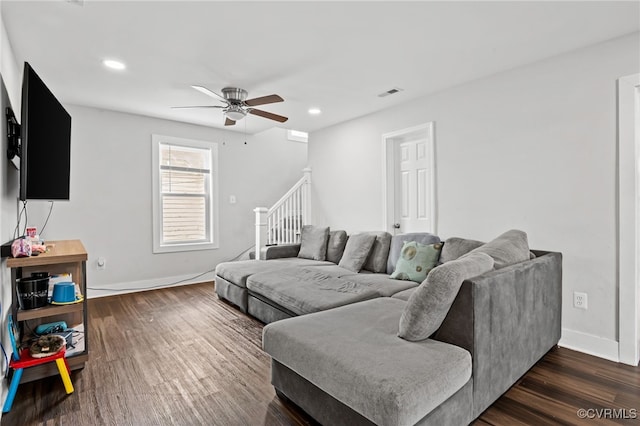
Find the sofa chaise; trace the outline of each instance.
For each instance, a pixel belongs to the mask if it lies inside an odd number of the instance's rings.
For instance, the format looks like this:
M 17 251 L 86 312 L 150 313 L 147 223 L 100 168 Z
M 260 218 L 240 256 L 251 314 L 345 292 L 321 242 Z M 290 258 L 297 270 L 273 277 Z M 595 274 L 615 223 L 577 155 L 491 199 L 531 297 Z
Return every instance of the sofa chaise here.
M 529 251 L 526 235 L 520 231 L 509 231 L 488 244 L 454 237 L 443 242 L 432 234 L 409 234 L 394 236 L 384 233 L 369 233 L 373 241 L 359 272 L 350 263 L 355 248 L 336 242 L 337 234 L 329 235 L 319 245 L 328 247 L 324 257 L 309 255 L 304 238 L 300 245 L 266 248 L 267 261 L 245 261 L 219 265 L 216 274 L 216 293 L 267 324 L 263 332 L 263 348 L 272 358 L 272 382 L 279 397 L 294 403 L 322 424 L 403 425 L 463 425 L 475 419 L 535 364 L 560 339 L 562 257 L 559 252 Z M 422 283 L 389 278 L 411 243 L 431 247 L 440 245 L 439 260 Z M 358 235 L 346 239 L 364 239 Z
M 308 245 L 304 235 L 300 244 L 272 246 L 263 248 L 263 260 L 248 260 L 222 263 L 216 266 L 215 286 L 218 296 L 234 304 L 242 311 L 251 315 L 265 323 L 333 308 L 379 297 L 390 297 L 400 292 L 419 286 L 417 282 L 393 279 L 389 276 L 395 268 L 400 250 L 404 242 L 413 241 L 423 244 L 433 244 L 441 242 L 439 237 L 428 233 L 413 233 L 394 236 L 386 232 L 369 232 L 348 237 L 345 231 L 329 231 L 325 227 L 323 237 L 313 236 L 309 238 L 321 241 L 309 250 L 304 250 Z

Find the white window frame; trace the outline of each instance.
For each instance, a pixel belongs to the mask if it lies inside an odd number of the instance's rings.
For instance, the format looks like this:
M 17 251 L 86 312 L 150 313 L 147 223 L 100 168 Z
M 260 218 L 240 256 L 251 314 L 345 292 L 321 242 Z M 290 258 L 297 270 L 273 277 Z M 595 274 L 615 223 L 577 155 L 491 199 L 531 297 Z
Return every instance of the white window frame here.
M 153 234 L 153 253 L 161 253 L 216 249 L 219 248 L 219 233 L 218 220 L 219 216 L 218 187 L 218 143 L 154 134 L 152 134 L 152 191 L 153 205 L 152 212 Z M 211 157 L 211 162 L 208 211 L 210 215 L 207 219 L 208 227 L 207 231 L 208 237 L 205 242 L 194 242 L 162 243 L 162 217 L 160 171 L 160 144 L 172 145 L 209 150 Z
M 287 132 L 287 136 L 288 140 L 298 142 L 304 143 L 308 143 L 308 133 L 306 132 L 298 131 L 290 129 L 288 129 Z

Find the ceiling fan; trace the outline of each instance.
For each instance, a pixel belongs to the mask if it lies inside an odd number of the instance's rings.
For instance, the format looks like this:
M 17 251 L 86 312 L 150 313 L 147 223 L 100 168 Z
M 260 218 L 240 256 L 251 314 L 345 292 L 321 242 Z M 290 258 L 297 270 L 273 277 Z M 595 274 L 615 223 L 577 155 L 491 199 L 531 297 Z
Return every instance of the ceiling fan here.
M 283 123 L 287 121 L 286 117 L 252 107 L 271 103 L 284 102 L 283 98 L 276 94 L 251 99 L 247 99 L 248 92 L 244 89 L 232 87 L 226 87 L 222 89 L 222 96 L 202 86 L 192 85 L 191 87 L 227 105 L 218 105 L 184 106 L 172 108 L 221 108 L 225 116 L 225 126 L 235 125 L 236 121 L 243 119 L 248 114 L 252 114 Z

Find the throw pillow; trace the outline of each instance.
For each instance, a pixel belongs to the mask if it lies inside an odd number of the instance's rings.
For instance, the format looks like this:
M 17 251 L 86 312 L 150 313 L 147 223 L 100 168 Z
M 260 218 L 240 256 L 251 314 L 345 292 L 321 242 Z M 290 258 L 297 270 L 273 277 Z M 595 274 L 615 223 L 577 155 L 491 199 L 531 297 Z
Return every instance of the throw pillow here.
M 449 261 L 457 259 L 463 255 L 483 245 L 484 242 L 455 237 L 445 239 L 445 244 L 440 257 L 440 263 L 445 263 Z
M 525 232 L 518 230 L 509 230 L 491 241 L 475 249 L 471 252 L 480 252 L 485 253 L 492 257 L 495 263 L 495 269 L 500 269 L 513 264 L 528 260 L 530 259 L 530 254 L 527 236 Z
M 414 241 L 409 241 L 404 243 L 400 256 L 397 262 L 395 271 L 391 274 L 390 278 L 402 280 L 410 280 L 420 283 L 425 280 L 430 271 L 436 266 L 444 243 L 439 243 L 428 245 L 421 244 Z
M 347 241 L 343 255 L 339 263 L 339 266 L 357 273 L 361 270 L 369 255 L 376 238 L 374 234 L 356 234 L 350 236 Z
M 322 261 L 326 260 L 327 245 L 329 234 L 329 227 L 321 227 L 310 225 L 306 225 L 302 227 L 300 249 L 298 255 L 299 258 L 303 258 Z
M 442 242 L 438 236 L 424 232 L 419 233 L 410 233 L 394 235 L 391 240 L 391 244 L 387 264 L 387 274 L 392 274 L 395 270 L 397 261 L 405 241 L 415 241 L 419 243 L 427 245 Z
M 342 257 L 347 241 L 347 233 L 341 229 L 337 231 L 330 231 L 328 243 L 327 248 L 326 260 L 334 263 L 338 264 Z
M 408 300 L 400 320 L 398 336 L 408 341 L 418 341 L 426 339 L 438 329 L 444 320 L 464 280 L 468 279 L 492 270 L 494 262 L 492 258 L 485 253 L 470 253 L 458 259 L 443 264 L 433 269 L 426 279 L 415 291 Z
M 390 233 L 384 231 L 382 232 L 370 232 L 376 237 L 370 255 L 362 269 L 377 273 L 386 273 L 387 260 L 389 255 L 390 246 L 392 237 Z

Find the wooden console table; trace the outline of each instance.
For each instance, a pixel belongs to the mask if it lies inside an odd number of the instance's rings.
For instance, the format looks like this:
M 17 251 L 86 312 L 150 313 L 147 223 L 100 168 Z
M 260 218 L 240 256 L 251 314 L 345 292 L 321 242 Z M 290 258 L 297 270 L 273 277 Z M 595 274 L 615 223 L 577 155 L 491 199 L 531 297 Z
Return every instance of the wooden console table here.
M 79 338 L 76 350 L 67 349 L 67 359 L 70 369 L 74 370 L 83 368 L 88 360 L 89 349 L 88 344 L 86 261 L 88 257 L 85 248 L 80 240 L 48 241 L 46 246 L 52 246 L 48 251 L 37 256 L 18 258 L 11 258 L 7 259 L 7 265 L 11 270 L 12 294 L 12 314 L 18 325 L 23 338 L 25 331 L 33 330 L 40 324 L 58 321 L 65 321 L 70 328 L 79 324 L 83 325 L 84 335 Z M 48 305 L 44 307 L 26 310 L 20 310 L 17 297 L 16 284 L 17 279 L 28 276 L 34 272 L 47 272 L 51 275 L 67 273 L 71 274 L 72 280 L 78 284 L 84 297 L 84 301 L 73 304 L 63 305 Z M 54 362 L 26 369 L 20 383 L 32 381 L 40 378 L 59 374 Z

